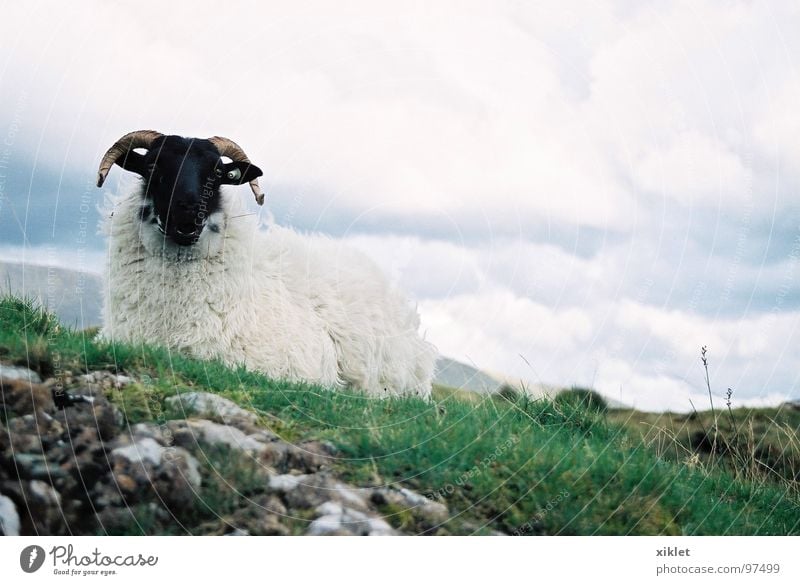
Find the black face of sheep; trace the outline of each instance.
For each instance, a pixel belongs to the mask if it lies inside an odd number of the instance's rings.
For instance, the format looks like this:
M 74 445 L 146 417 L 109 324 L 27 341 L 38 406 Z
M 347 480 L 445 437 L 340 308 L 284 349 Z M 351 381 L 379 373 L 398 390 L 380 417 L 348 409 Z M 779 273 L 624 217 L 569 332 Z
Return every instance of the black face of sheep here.
M 115 163 L 142 176 L 145 182 L 144 202 L 141 215 L 142 220 L 154 223 L 163 234 L 178 245 L 187 246 L 196 243 L 206 225 L 208 217 L 219 209 L 219 187 L 224 184 L 235 185 L 249 182 L 260 205 L 264 199 L 256 180 L 263 172 L 250 162 L 242 150 L 230 140 L 218 137 L 203 139 L 167 136 L 151 131 L 137 131 L 124 136 L 106 153 L 98 173 L 98 186 L 101 186 L 111 166 Z M 222 155 L 233 159 L 228 163 L 222 162 Z M 136 153 L 137 149 L 147 149 L 144 154 Z

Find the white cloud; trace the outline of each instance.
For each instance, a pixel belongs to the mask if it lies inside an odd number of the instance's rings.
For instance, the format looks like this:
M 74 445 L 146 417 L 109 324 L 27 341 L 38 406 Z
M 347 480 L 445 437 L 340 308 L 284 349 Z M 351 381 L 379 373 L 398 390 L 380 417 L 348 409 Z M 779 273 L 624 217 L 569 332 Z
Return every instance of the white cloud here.
M 674 137 L 673 141 L 662 150 L 654 150 L 645 154 L 633 165 L 632 173 L 637 185 L 644 191 L 674 198 L 685 204 L 706 205 L 710 202 L 740 203 L 745 197 L 753 197 L 751 172 L 737 154 L 733 152 L 724 144 L 700 133 L 688 131 Z
M 687 381 L 663 374 L 649 372 L 623 360 L 611 360 L 600 365 L 597 372 L 595 386 L 604 395 L 641 410 L 655 412 L 663 411 L 684 412 L 706 410 L 710 408 L 709 398 L 699 371 L 696 380 Z M 732 407 L 777 406 L 786 400 L 786 395 L 780 392 L 765 391 L 762 395 L 742 397 L 737 394 L 732 397 Z M 725 386 L 712 391 L 715 408 L 720 409 L 725 403 Z
M 370 256 L 379 264 L 395 286 L 412 291 L 416 299 L 431 298 L 444 298 L 481 289 L 487 278 L 481 259 L 469 249 L 456 243 L 423 239 L 411 237 L 363 235 L 345 236 L 344 243 L 358 249 Z
M 602 301 L 579 308 L 558 309 L 538 304 L 504 290 L 497 289 L 439 300 L 423 301 L 420 306 L 428 336 L 438 344 L 443 353 L 464 360 L 469 359 L 484 368 L 535 382 L 562 386 L 577 385 L 594 387 L 606 395 L 647 410 L 671 409 L 682 412 L 691 408 L 690 399 L 701 409 L 707 400 L 703 372 L 700 366 L 700 346 L 708 345 L 712 382 L 717 401 L 729 386 L 736 390 L 736 404 L 777 404 L 795 392 L 800 359 L 794 350 L 800 329 L 800 312 L 741 319 L 712 320 L 701 316 L 657 309 L 630 301 L 614 304 Z
M 697 355 L 697 348 L 704 345 L 720 350 L 728 360 L 770 360 L 774 356 L 794 353 L 795 338 L 800 332 L 800 311 L 785 311 L 735 319 L 715 319 L 674 309 L 668 310 L 641 305 L 625 300 L 618 307 L 617 325 L 624 330 L 647 335 L 659 340 L 675 355 L 688 359 Z
M 500 287 L 493 287 L 476 293 L 457 295 L 442 299 L 423 300 L 420 304 L 423 327 L 442 353 L 466 361 L 472 361 L 481 367 L 541 383 L 554 382 L 568 384 L 579 379 L 578 364 L 567 357 L 586 354 L 594 326 L 590 312 L 579 307 L 557 310 L 516 295 Z
M 800 101 L 800 81 L 795 77 L 786 80 L 782 87 L 778 88 L 762 106 L 762 110 L 755 124 L 754 133 L 757 144 L 765 154 L 779 161 L 781 173 L 786 174 L 795 181 L 800 180 L 800 142 L 797 138 L 800 134 L 800 109 L 798 105 Z M 781 182 L 782 178 L 779 174 L 775 179 Z

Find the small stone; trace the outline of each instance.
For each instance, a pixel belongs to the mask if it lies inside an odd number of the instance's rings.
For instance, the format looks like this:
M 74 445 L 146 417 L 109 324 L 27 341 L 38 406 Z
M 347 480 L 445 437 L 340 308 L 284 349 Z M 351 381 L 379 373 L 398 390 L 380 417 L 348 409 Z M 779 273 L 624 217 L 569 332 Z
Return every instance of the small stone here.
M 276 496 L 265 496 L 249 502 L 247 506 L 236 511 L 227 521 L 230 525 L 251 535 L 259 536 L 282 535 L 289 535 L 289 528 L 280 522 L 287 514 L 287 510 Z
M 338 502 L 351 509 L 365 511 L 369 509 L 366 499 L 359 489 L 348 485 L 336 479 L 327 472 L 320 472 L 315 474 L 297 475 L 284 474 L 271 477 L 268 484 L 270 489 L 283 494 L 284 499 L 291 508 L 312 509 L 327 501 Z
M 149 499 L 152 493 L 162 502 L 177 506 L 185 506 L 191 504 L 194 500 L 197 489 L 201 486 L 202 480 L 197 460 L 187 451 L 180 447 L 164 447 L 148 436 L 128 445 L 117 447 L 111 451 L 110 458 L 113 465 L 113 473 L 116 484 L 120 484 L 120 477 L 127 476 L 136 484 L 137 488 L 129 492 L 125 492 L 126 502 L 130 504 Z M 115 491 L 119 491 L 113 482 L 111 488 Z M 127 480 L 123 478 L 122 485 L 127 484 Z
M 269 479 L 269 488 L 279 492 L 287 492 L 292 490 L 297 487 L 304 476 L 299 476 L 287 474 L 274 476 Z
M 351 507 L 359 509 L 367 509 L 367 504 L 365 498 L 357 489 L 340 482 L 336 482 L 334 485 L 334 493 L 338 500 Z
M 184 449 L 172 447 L 165 451 L 164 460 L 171 463 L 180 469 L 181 474 L 185 477 L 192 488 L 199 488 L 202 482 L 202 478 L 199 470 L 200 468 L 198 461 Z
M 422 506 L 430 502 L 430 500 L 422 495 L 409 489 L 405 488 L 400 488 L 399 490 L 400 494 L 404 497 L 409 504 L 415 506 Z
M 321 516 L 338 515 L 343 514 L 343 506 L 338 502 L 331 501 L 327 501 L 318 506 L 315 511 Z
M 373 490 L 369 499 L 376 505 L 392 504 L 398 507 L 409 510 L 417 518 L 423 520 L 426 525 L 433 526 L 440 524 L 449 518 L 449 512 L 447 506 L 439 502 L 434 501 L 418 493 L 406 488 L 398 488 L 386 487 Z
M 48 483 L 38 480 L 33 480 L 23 486 L 24 492 L 24 499 L 29 514 L 34 523 L 34 531 L 38 534 L 58 534 L 64 530 L 63 519 L 63 511 L 61 505 L 61 495 Z
M 345 535 L 349 535 L 349 533 L 342 525 L 342 519 L 341 515 L 325 515 L 314 520 L 310 525 L 306 533 L 308 536 L 322 536 Z
M 314 473 L 323 469 L 334 457 L 322 451 L 321 443 L 314 441 L 300 443 L 296 445 L 282 441 L 267 441 L 260 457 L 262 462 L 283 473 L 291 471 L 298 471 L 302 473 Z
M 386 521 L 381 518 L 371 518 L 369 522 L 369 531 L 368 536 L 392 536 L 398 534 Z
M 133 378 L 126 376 L 112 373 L 106 370 L 99 370 L 97 371 L 93 371 L 78 377 L 79 380 L 85 383 L 92 384 L 96 384 L 104 388 L 113 388 L 120 389 L 134 382 Z
M 115 477 L 117 484 L 121 491 L 129 493 L 132 493 L 136 490 L 137 486 L 136 482 L 129 476 L 125 474 L 120 474 Z
M 20 519 L 13 501 L 9 498 L 0 494 L 0 533 L 5 536 L 20 536 Z
M 58 409 L 55 414 L 55 419 L 72 433 L 79 429 L 91 428 L 103 441 L 110 441 L 118 435 L 124 419 L 123 415 L 116 406 L 110 403 L 99 386 L 84 386 L 79 388 L 69 388 L 69 394 L 74 403 L 62 409 Z
M 307 531 L 308 535 L 318 536 L 331 535 L 367 535 L 376 536 L 397 534 L 392 527 L 381 518 L 372 516 L 360 511 L 344 506 L 339 502 L 329 501 L 317 506 L 316 511 L 320 516 L 312 522 Z
M 187 392 L 167 398 L 166 403 L 184 414 L 195 414 L 220 418 L 224 421 L 237 420 L 252 422 L 257 421 L 257 414 L 242 408 L 232 401 L 219 395 L 207 392 Z
M 265 447 L 260 456 L 262 462 L 274 468 L 280 473 L 287 473 L 291 471 L 298 471 L 302 473 L 315 473 L 328 467 L 335 458 L 336 448 L 332 445 L 324 441 L 303 441 L 295 445 L 284 441 L 277 440 L 269 441 L 265 440 Z
M 131 436 L 134 441 L 146 438 L 150 438 L 162 445 L 166 445 L 171 443 L 171 432 L 167 438 L 164 431 L 165 427 L 160 426 L 149 423 L 137 423 L 131 427 Z
M 168 428 L 172 434 L 174 443 L 193 451 L 198 447 L 198 443 L 204 443 L 210 446 L 224 446 L 234 450 L 247 452 L 253 454 L 258 454 L 266 450 L 267 446 L 262 436 L 255 434 L 247 435 L 236 427 L 217 423 L 204 419 L 191 419 L 187 420 L 174 420 L 167 423 Z
M 5 413 L 2 417 L 4 421 L 14 415 L 18 416 L 46 412 L 54 412 L 54 406 L 50 390 L 43 385 L 18 378 L 0 378 L 0 414 Z
M 42 382 L 41 377 L 35 372 L 27 368 L 5 364 L 0 364 L 0 379 L 4 379 L 8 381 L 17 380 L 30 383 L 41 384 Z
M 270 495 L 262 495 L 253 499 L 253 504 L 262 510 L 279 516 L 285 516 L 289 513 L 287 509 L 279 498 L 274 495 L 268 494 Z
M 39 500 L 37 501 L 46 505 L 60 506 L 61 500 L 60 494 L 50 485 L 40 480 L 34 480 L 30 482 L 29 487 L 30 493 Z
M 24 431 L 20 432 L 15 428 L 14 422 L 21 419 L 18 418 L 11 421 L 10 428 L 16 431 L 11 437 L 11 445 L 14 452 L 19 455 L 30 453 L 42 453 L 42 445 L 40 435 L 29 431 Z
M 52 481 L 56 478 L 63 477 L 65 474 L 61 468 L 53 462 L 48 460 L 41 452 L 37 453 L 29 453 L 15 452 L 13 456 L 13 463 L 21 479 L 32 479 Z M 37 437 L 32 438 L 38 441 Z
M 128 446 L 115 448 L 111 453 L 112 457 L 123 458 L 131 463 L 148 463 L 154 466 L 160 465 L 163 452 L 165 448 L 157 443 L 153 438 L 146 437 Z

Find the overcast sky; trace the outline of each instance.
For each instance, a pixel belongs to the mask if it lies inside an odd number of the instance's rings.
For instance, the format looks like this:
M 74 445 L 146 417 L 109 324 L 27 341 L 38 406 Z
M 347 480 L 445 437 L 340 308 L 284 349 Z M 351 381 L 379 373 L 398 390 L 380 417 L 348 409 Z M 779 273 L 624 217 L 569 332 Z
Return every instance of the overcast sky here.
M 120 135 L 138 128 L 199 137 L 222 135 L 236 140 L 263 170 L 267 204 L 278 222 L 343 238 L 376 258 L 394 281 L 418 301 L 425 331 L 442 353 L 492 371 L 543 383 L 593 386 L 605 394 L 645 409 L 705 407 L 699 347 L 709 346 L 713 389 L 720 395 L 732 386 L 735 404 L 775 403 L 800 396 L 800 269 L 800 75 L 800 5 L 796 2 L 579 2 L 492 2 L 350 2 L 220 3 L 2 2 L 0 43 L 0 254 L 49 260 L 97 271 L 104 243 L 95 232 L 102 192 L 92 186 L 100 156 Z M 132 180 L 117 166 L 105 186 L 109 193 L 130 187 Z

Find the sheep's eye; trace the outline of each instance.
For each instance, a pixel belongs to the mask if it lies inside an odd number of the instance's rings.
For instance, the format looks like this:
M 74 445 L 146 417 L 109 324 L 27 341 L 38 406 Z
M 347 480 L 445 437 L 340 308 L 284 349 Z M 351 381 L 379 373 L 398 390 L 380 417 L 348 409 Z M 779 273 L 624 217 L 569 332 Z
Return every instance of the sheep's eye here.
M 227 173 L 227 178 L 230 180 L 237 180 L 241 178 L 241 170 L 237 168 L 232 170 Z

